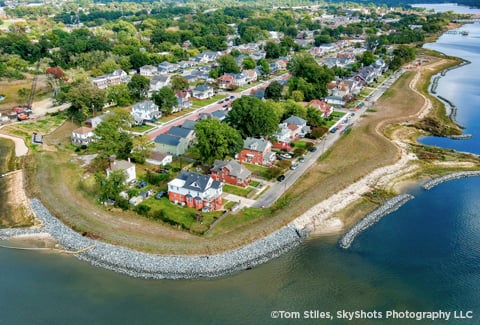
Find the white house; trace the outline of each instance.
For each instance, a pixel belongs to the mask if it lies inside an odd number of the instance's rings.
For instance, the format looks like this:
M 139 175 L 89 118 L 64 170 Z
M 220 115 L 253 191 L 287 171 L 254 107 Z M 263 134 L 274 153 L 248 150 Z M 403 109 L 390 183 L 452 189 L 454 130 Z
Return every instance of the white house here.
M 156 75 L 151 78 L 149 92 L 152 93 L 159 90 L 164 87 L 170 85 L 171 79 L 170 75 L 166 74 L 159 74 L 161 75 Z
M 83 126 L 72 131 L 71 138 L 72 144 L 75 145 L 87 145 L 91 142 L 94 135 L 93 133 L 93 129 Z
M 158 72 L 158 71 L 157 67 L 150 65 L 146 65 L 139 68 L 139 74 L 143 76 L 151 77 L 157 74 Z
M 162 166 L 172 163 L 173 158 L 172 155 L 156 151 L 152 151 L 150 157 L 146 158 L 146 162 L 153 165 Z
M 125 174 L 126 178 L 125 182 L 127 183 L 135 179 L 136 175 L 135 164 L 132 163 L 128 161 L 111 159 L 109 169 L 108 167 L 106 171 L 107 175 L 107 179 L 110 176 L 111 172 L 118 170 L 123 170 Z
M 292 131 L 291 125 L 297 126 L 299 128 L 298 135 L 301 137 L 310 132 L 310 128 L 311 127 L 307 126 L 307 121 L 299 117 L 295 116 L 291 116 L 282 122 L 288 126 Z
M 131 110 L 131 114 L 134 118 L 137 124 L 141 124 L 145 121 L 151 121 L 152 119 L 161 117 L 161 112 L 158 107 L 151 99 L 146 101 L 140 102 L 133 105 Z
M 193 90 L 192 95 L 194 98 L 201 99 L 206 99 L 210 98 L 214 96 L 214 91 L 212 87 L 207 85 L 197 85 Z

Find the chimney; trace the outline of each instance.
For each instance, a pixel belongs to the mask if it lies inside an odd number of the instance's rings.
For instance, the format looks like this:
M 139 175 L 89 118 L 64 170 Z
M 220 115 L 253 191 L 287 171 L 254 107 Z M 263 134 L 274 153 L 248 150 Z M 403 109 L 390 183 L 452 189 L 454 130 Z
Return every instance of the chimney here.
M 116 157 L 115 155 L 111 155 L 110 157 L 109 155 L 109 166 L 110 170 L 114 170 L 113 169 L 115 165 L 115 161 Z

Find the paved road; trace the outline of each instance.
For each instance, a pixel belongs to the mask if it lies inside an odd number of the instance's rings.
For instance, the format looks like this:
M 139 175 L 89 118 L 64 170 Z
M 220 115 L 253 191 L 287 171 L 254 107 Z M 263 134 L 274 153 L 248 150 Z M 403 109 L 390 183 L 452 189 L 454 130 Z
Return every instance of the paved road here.
M 258 208 L 269 207 L 285 193 L 298 179 L 302 175 L 315 163 L 324 152 L 333 146 L 336 141 L 340 138 L 342 134 L 341 129 L 335 133 L 327 133 L 321 140 L 317 141 L 317 151 L 308 153 L 305 156 L 305 161 L 299 164 L 295 170 L 289 170 L 285 175 L 285 180 L 278 182 L 271 186 L 257 202 L 252 206 Z M 400 70 L 398 73 L 393 74 L 374 89 L 369 96 L 369 102 L 372 103 L 382 96 L 385 91 L 398 79 L 404 71 Z M 347 125 L 354 125 L 365 111 L 370 107 L 370 104 L 365 103 L 362 108 L 355 112 L 355 115 L 350 117 Z M 342 122 L 345 118 L 342 118 L 337 124 Z
M 256 85 L 241 92 L 236 92 L 224 91 L 220 93 L 227 98 L 234 96 L 234 98 L 224 102 L 220 103 L 216 102 L 201 108 L 182 116 L 165 123 L 164 123 L 148 133 L 148 136 L 153 139 L 160 134 L 165 133 L 173 126 L 180 126 L 187 120 L 197 120 L 200 116 L 201 113 L 210 113 L 220 109 L 221 110 L 229 109 L 233 100 L 240 97 L 244 95 L 249 95 L 251 91 L 256 89 L 263 88 L 267 87 L 272 81 L 277 80 L 287 80 L 291 76 L 288 74 L 284 74 L 280 76 L 277 76 L 273 78 Z M 229 106 L 226 108 L 222 107 L 225 105 Z

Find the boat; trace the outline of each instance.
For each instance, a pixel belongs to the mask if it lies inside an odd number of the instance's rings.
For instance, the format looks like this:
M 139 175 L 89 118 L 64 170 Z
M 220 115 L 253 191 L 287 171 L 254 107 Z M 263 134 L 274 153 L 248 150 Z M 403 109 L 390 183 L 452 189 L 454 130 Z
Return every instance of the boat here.
M 462 36 L 466 36 L 470 33 L 467 31 L 462 31 L 460 32 Z

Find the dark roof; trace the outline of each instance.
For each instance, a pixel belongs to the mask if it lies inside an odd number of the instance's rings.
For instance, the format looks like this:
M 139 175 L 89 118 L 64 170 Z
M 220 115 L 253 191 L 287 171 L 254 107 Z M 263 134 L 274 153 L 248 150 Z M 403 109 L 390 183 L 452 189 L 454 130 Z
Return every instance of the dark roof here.
M 189 172 L 181 172 L 177 177 L 177 178 L 185 181 L 183 188 L 203 192 L 206 190 L 210 179 L 210 175 L 203 175 L 195 173 Z M 213 183 L 212 186 L 213 188 Z
M 284 123 L 291 124 L 299 125 L 303 125 L 306 124 L 307 121 L 299 117 L 292 115 L 294 116 L 291 116 L 285 120 L 284 119 Z
M 197 122 L 192 120 L 187 120 L 182 124 L 182 128 L 194 130 L 194 127 Z
M 213 112 L 212 111 L 211 116 L 220 120 L 224 119 L 226 116 L 225 112 L 222 110 L 217 110 Z
M 244 179 L 248 178 L 251 174 L 251 172 L 244 166 L 238 163 L 237 161 L 233 160 L 228 161 L 215 160 L 214 165 L 211 171 L 216 172 L 218 172 L 225 168 L 226 168 L 230 171 L 230 175 L 243 179 Z
M 157 136 L 154 141 L 157 143 L 159 143 L 173 146 L 177 146 L 180 142 L 180 137 L 168 134 L 161 134 Z
M 174 126 L 170 128 L 170 129 L 168 132 L 169 135 L 186 138 L 189 136 L 192 131 L 193 130 L 181 127 Z

